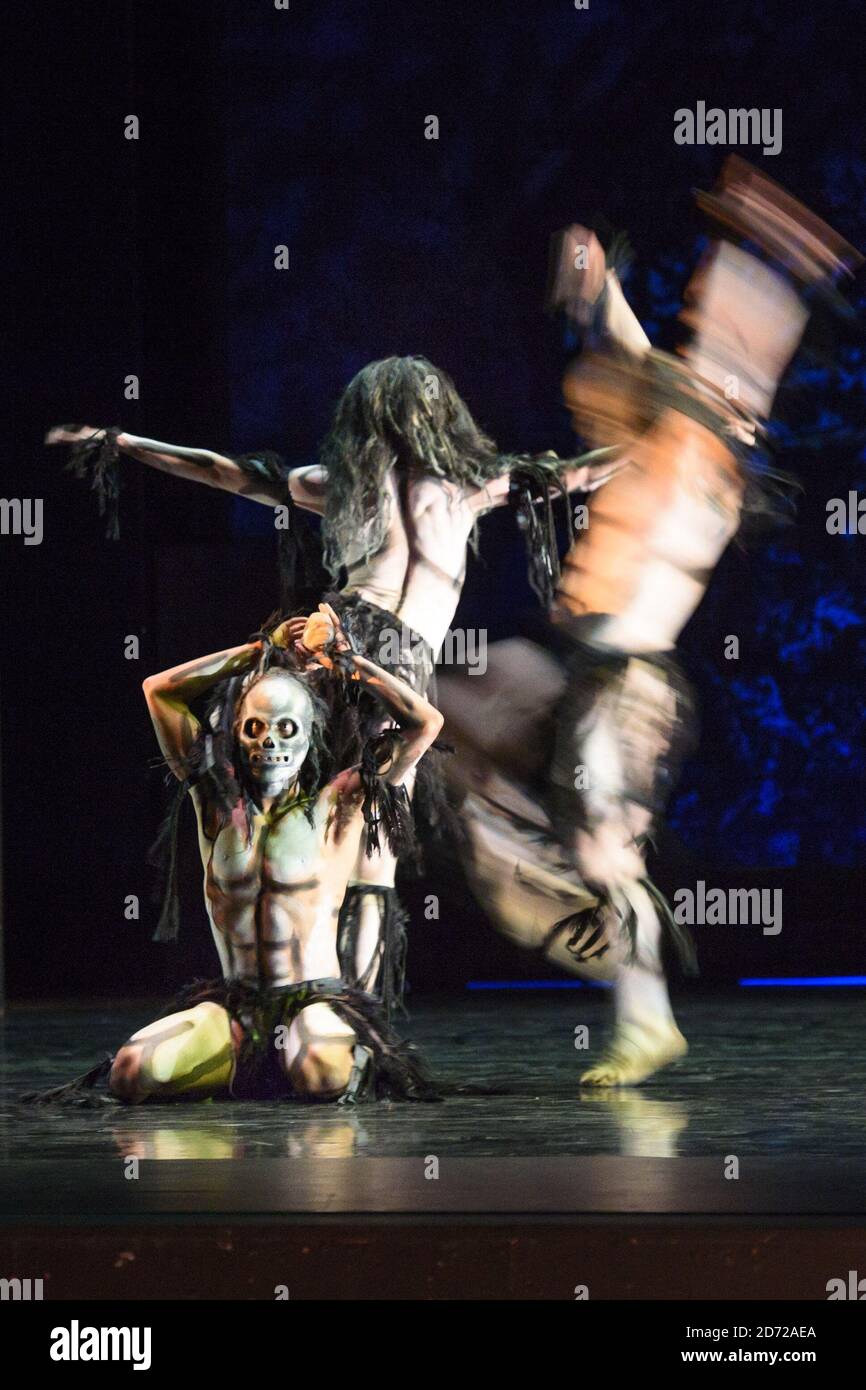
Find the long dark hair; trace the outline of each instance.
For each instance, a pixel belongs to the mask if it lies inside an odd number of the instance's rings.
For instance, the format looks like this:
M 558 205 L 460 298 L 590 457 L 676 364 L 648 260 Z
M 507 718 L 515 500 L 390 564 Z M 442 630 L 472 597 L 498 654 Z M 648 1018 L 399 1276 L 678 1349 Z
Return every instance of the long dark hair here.
M 336 578 L 351 546 L 363 541 L 366 556 L 376 554 L 387 532 L 388 516 L 382 500 L 386 479 L 392 468 L 432 475 L 460 484 L 478 486 L 509 469 L 509 459 L 500 454 L 494 442 L 479 428 L 448 374 L 421 356 L 391 357 L 366 365 L 345 388 L 337 404 L 331 428 L 320 450 L 320 460 L 328 472 L 328 491 L 323 530 L 325 564 Z

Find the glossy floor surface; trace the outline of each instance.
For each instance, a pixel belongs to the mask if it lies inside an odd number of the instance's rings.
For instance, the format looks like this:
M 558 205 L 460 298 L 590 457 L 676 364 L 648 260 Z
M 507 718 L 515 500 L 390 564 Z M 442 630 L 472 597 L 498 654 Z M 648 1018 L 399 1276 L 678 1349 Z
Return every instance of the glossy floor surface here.
M 145 1192 L 161 1192 L 155 1210 L 554 1210 L 589 1211 L 852 1211 L 866 1210 L 866 1054 L 863 991 L 754 991 L 685 998 L 676 1012 L 692 1049 L 687 1059 L 635 1091 L 582 1091 L 578 1076 L 602 1044 L 608 1020 L 608 998 L 588 990 L 476 994 L 414 1003 L 407 1031 L 419 1043 L 446 1087 L 468 1086 L 437 1104 L 367 1104 L 357 1107 L 217 1101 L 79 1110 L 23 1106 L 15 1099 L 23 1089 L 65 1081 L 113 1048 L 147 1017 L 147 1009 L 12 1010 L 3 1028 L 0 1128 L 0 1202 L 4 1213 L 146 1209 Z M 145 1183 L 118 1182 L 119 1170 L 130 1157 L 139 1158 Z M 431 1182 L 431 1158 L 438 1162 L 444 1182 Z M 741 1167 L 740 1181 L 731 1181 L 730 1157 Z M 343 1165 L 334 1160 L 373 1159 L 373 1164 Z M 581 1026 L 588 1028 L 588 1048 L 578 1046 Z

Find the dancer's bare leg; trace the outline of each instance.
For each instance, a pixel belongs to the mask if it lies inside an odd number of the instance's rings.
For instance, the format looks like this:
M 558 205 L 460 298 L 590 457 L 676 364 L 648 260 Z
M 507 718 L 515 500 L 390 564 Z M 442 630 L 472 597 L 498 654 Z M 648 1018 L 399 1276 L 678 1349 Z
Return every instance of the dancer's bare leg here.
M 194 1007 L 169 1015 L 137 1031 L 115 1055 L 109 1081 L 110 1089 L 117 1098 L 128 1103 L 140 1103 L 145 1100 L 186 1097 L 205 1098 L 226 1090 L 234 1078 L 237 1052 L 242 1036 L 239 1026 L 232 1023 L 227 1010 L 213 1002 L 202 1002 Z
M 344 976 L 360 984 L 367 992 L 376 993 L 382 982 L 382 971 L 385 955 L 385 929 L 388 910 L 388 896 L 394 894 L 397 864 L 397 859 L 385 843 L 379 849 L 368 852 L 365 834 L 347 889 L 347 899 L 354 889 L 357 897 L 352 909 L 357 915 L 357 925 L 354 935 L 352 960 L 341 956 L 341 966 Z M 410 800 L 414 790 L 415 776 L 412 772 L 405 780 L 405 789 Z
M 624 442 L 634 466 L 613 478 L 592 503 L 589 529 L 568 555 L 558 596 L 558 616 L 579 625 L 581 648 L 608 662 L 610 700 L 575 701 L 575 726 L 561 730 L 555 773 L 563 806 L 575 763 L 588 766 L 590 787 L 577 808 L 573 829 L 560 825 L 582 877 L 608 899 L 612 911 L 631 914 L 635 936 L 634 958 L 621 965 L 616 982 L 616 1028 L 609 1052 L 583 1079 L 587 1085 L 636 1084 L 687 1050 L 674 1022 L 660 959 L 661 922 L 645 883 L 642 855 L 635 842 L 643 813 L 634 789 L 635 774 L 665 756 L 666 730 L 675 728 L 661 682 L 641 693 L 653 666 L 640 657 L 672 652 L 739 520 L 744 486 L 732 441 L 746 439 L 769 414 L 780 378 L 799 343 L 808 314 L 788 279 L 738 246 L 722 241 L 711 248 L 688 287 L 683 320 L 695 331 L 680 368 L 667 369 L 674 388 L 648 430 L 640 420 L 647 403 L 632 387 L 641 369 L 634 351 L 625 366 L 591 362 L 568 379 L 565 387 L 579 427 L 596 443 Z M 823 280 L 858 258 L 838 238 L 763 176 L 735 160 L 726 169 L 719 192 L 706 201 L 718 218 L 760 245 L 802 284 Z M 635 700 L 644 712 L 635 723 L 645 746 L 636 748 L 627 721 Z
M 295 1095 L 323 1102 L 338 1097 L 346 1088 L 352 1068 L 354 1035 L 350 1027 L 323 1002 L 304 1008 L 291 1023 L 285 1045 L 278 1053 L 279 1063 Z
M 354 948 L 354 961 L 342 963 L 344 970 L 351 965 L 355 980 L 364 982 L 364 988 L 374 993 L 381 976 L 383 946 L 384 910 L 382 896 L 370 891 L 359 896 L 357 908 L 359 919 Z M 387 848 L 369 853 L 363 846 L 350 879 L 348 891 L 359 888 L 381 889 L 385 892 L 394 891 L 397 859 Z

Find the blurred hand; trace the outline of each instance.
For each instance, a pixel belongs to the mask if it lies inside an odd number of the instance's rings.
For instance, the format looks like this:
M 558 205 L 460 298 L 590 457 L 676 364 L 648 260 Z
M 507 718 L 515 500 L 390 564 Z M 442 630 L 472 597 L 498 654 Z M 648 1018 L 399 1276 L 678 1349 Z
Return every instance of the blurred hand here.
M 270 640 L 273 645 L 284 649 L 296 646 L 301 641 L 306 623 L 308 619 L 302 616 L 297 616 L 288 619 L 279 624 L 270 634 Z
M 105 437 L 105 430 L 88 426 L 74 426 L 67 425 L 52 427 L 47 433 L 44 441 L 46 445 L 65 444 L 71 444 L 92 437 L 98 440 Z
M 606 273 L 605 253 L 595 233 L 579 224 L 574 224 L 561 233 L 559 253 L 550 295 L 551 307 L 563 307 L 570 316 L 585 321 L 589 315 L 589 310 L 596 301 L 604 288 Z
M 303 649 L 315 657 L 318 663 L 328 669 L 332 668 L 333 663 L 325 651 L 326 646 L 339 652 L 350 651 L 351 645 L 333 608 L 325 603 L 319 603 L 317 612 L 310 615 L 306 622 L 301 639 Z

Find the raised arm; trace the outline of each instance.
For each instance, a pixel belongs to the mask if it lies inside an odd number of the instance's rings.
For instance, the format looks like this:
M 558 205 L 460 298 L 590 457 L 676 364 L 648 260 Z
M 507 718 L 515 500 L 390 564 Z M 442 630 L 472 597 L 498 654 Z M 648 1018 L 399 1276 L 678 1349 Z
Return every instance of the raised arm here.
M 384 713 L 393 718 L 400 732 L 400 740 L 388 767 L 382 770 L 384 780 L 394 785 L 400 784 L 434 742 L 442 728 L 444 719 L 440 712 L 406 683 L 360 654 L 352 654 L 350 661 L 360 681 L 378 701 Z
M 272 507 L 284 502 L 287 481 L 293 500 L 301 507 L 321 514 L 325 508 L 327 472 L 318 465 L 309 465 L 290 470 L 285 477 L 269 478 L 265 469 L 246 468 L 232 458 L 210 450 L 178 446 L 122 432 L 115 441 L 121 451 L 162 472 L 229 492 Z M 52 428 L 46 436 L 46 444 L 79 444 L 102 433 L 98 428 L 61 426 Z M 255 454 L 244 457 L 255 459 Z
M 637 356 L 643 356 L 652 345 L 625 297 L 618 275 L 614 269 L 606 267 L 605 253 L 595 233 L 583 226 L 575 224 L 559 234 L 552 282 L 548 298 L 551 309 L 562 309 L 574 323 L 586 327 L 593 322 L 610 344 Z M 600 322 L 597 316 L 596 304 L 600 311 Z
M 194 660 L 146 678 L 142 687 L 157 739 L 171 771 L 181 781 L 188 775 L 187 756 L 202 727 L 189 706 L 218 681 L 229 676 L 243 674 L 253 669 L 262 653 L 262 642 L 253 642 Z
M 603 306 L 605 336 L 613 343 L 636 356 L 643 356 L 651 349 L 651 343 L 626 298 L 616 271 L 608 270 L 606 274 L 606 294 Z
M 406 683 L 360 654 L 351 651 L 334 610 L 328 604 L 319 604 L 319 614 L 306 624 L 301 651 L 320 664 L 331 668 L 335 664 L 327 654 L 327 648 L 338 651 L 340 668 L 352 679 L 359 681 L 380 704 L 384 715 L 393 719 L 400 733 L 399 742 L 388 766 L 381 769 L 382 778 L 393 786 L 401 783 L 438 736 L 444 721 L 440 712 Z M 291 620 L 286 626 L 291 632 L 291 624 Z

